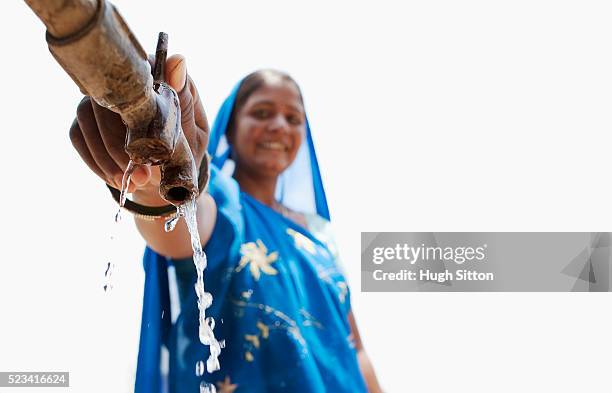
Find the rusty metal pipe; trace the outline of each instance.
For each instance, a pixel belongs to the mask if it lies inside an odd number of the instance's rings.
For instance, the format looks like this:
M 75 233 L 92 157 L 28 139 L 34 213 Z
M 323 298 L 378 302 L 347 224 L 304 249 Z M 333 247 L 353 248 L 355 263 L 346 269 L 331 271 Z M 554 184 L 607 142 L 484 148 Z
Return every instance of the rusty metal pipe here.
M 143 164 L 162 165 L 162 184 L 160 188 L 160 195 L 175 205 L 197 194 L 197 171 L 188 145 L 180 125 L 180 108 L 176 92 L 163 81 L 163 67 L 157 71 L 155 84 L 146 53 L 114 6 L 105 0 L 24 0 L 47 27 L 46 36 L 50 52 L 78 86 L 83 94 L 90 96 L 100 105 L 119 114 L 127 127 L 126 151 L 134 163 Z M 159 41 L 162 50 L 167 49 L 167 36 Z M 182 201 L 177 196 L 186 196 Z M 176 187 L 185 189 L 178 192 Z
M 129 130 L 141 128 L 149 124 L 157 112 L 156 100 L 152 88 L 153 82 L 147 55 L 114 7 L 104 0 L 67 0 L 63 7 L 58 6 L 59 0 L 52 0 L 48 9 L 46 0 L 26 0 L 47 27 L 47 40 L 50 52 L 79 87 L 83 94 L 90 96 L 101 105 L 121 115 Z M 96 6 L 92 15 L 91 11 L 92 5 Z M 79 20 L 78 26 L 71 18 Z
M 177 205 L 193 197 L 198 195 L 198 170 L 190 148 L 186 138 L 183 133 L 181 133 L 171 160 L 167 161 L 161 168 L 160 194 L 166 200 L 173 204 Z

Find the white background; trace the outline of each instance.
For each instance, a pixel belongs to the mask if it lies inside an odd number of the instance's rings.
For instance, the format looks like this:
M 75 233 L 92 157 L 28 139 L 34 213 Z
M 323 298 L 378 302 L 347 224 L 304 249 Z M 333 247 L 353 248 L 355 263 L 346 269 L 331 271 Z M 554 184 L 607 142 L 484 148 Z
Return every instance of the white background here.
M 115 1 L 141 43 L 152 52 L 160 29 L 169 33 L 171 52 L 183 53 L 203 98 L 210 120 L 234 83 L 247 73 L 263 66 L 288 70 L 303 87 L 340 248 L 352 287 L 353 305 L 365 344 L 386 392 L 608 392 L 612 322 L 610 294 L 449 293 L 360 293 L 360 231 L 612 231 L 611 137 L 612 76 L 612 5 L 605 1 L 412 1 L 408 2 L 234 1 Z M 21 1 L 0 2 L 2 54 L 0 65 L 2 253 L 0 272 L 0 370 L 70 370 L 73 392 L 126 392 L 131 390 L 136 358 L 143 279 L 141 260 L 143 245 L 129 218 L 116 226 L 112 220 L 116 208 L 102 182 L 86 168 L 70 145 L 67 132 L 81 94 L 47 52 L 43 26 Z M 114 290 L 107 294 L 101 289 L 107 260 L 115 263 Z

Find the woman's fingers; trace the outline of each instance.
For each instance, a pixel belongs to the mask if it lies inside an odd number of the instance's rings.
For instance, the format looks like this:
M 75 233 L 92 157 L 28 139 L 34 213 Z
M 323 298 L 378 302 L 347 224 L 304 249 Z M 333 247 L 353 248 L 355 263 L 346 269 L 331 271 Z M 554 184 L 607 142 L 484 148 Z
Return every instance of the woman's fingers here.
M 129 157 L 125 150 L 126 127 L 118 114 L 106 109 L 92 101 L 91 103 L 100 135 L 107 152 L 117 165 L 124 171 L 128 167 Z
M 70 138 L 73 145 L 81 157 L 92 171 L 110 185 L 116 188 L 121 188 L 122 180 L 129 158 L 124 149 L 124 144 L 126 131 L 124 125 L 119 116 L 91 101 L 89 97 L 85 97 L 80 103 L 77 109 L 77 116 L 70 129 Z M 154 168 L 144 165 L 140 165 L 135 168 L 128 186 L 128 192 L 132 192 L 139 188 L 152 187 L 159 187 L 159 171 L 155 172 L 157 177 L 154 176 Z
M 108 183 L 121 184 L 121 180 L 123 173 L 121 169 L 108 153 L 104 144 L 96 123 L 94 112 L 89 97 L 85 97 L 78 106 L 77 111 L 77 117 L 79 126 L 82 132 L 83 137 L 89 151 L 98 166 L 104 174 Z
M 89 151 L 82 134 L 77 118 L 75 118 L 70 129 L 69 134 L 70 139 L 73 146 L 75 148 L 82 159 L 93 172 L 106 182 L 107 180 L 106 176 L 104 173 L 98 166 L 96 162 Z
M 169 57 L 166 62 L 165 69 L 165 78 L 168 84 L 177 92 L 181 92 L 185 86 L 187 78 L 186 59 L 181 55 L 176 54 Z
M 207 118 L 197 89 L 192 79 L 187 75 L 187 88 L 184 90 L 188 90 L 191 97 L 193 112 L 193 127 L 192 127 L 194 134 L 193 136 L 194 142 L 197 147 L 197 151 L 203 157 L 208 147 L 209 129 Z
M 197 163 L 201 162 L 208 144 L 208 125 L 205 112 L 202 105 L 199 95 L 194 83 L 187 73 L 186 59 L 182 56 L 177 54 L 169 57 L 166 63 L 166 73 L 165 77 L 169 85 L 176 90 L 179 97 L 181 112 L 181 118 L 182 128 L 187 139 L 193 155 Z

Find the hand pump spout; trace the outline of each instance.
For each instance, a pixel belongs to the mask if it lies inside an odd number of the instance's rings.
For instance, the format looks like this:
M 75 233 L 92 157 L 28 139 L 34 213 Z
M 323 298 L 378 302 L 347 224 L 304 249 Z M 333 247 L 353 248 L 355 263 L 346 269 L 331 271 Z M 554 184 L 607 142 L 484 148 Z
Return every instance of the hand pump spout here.
M 168 35 L 160 32 L 153 75 L 146 53 L 114 6 L 105 0 L 24 0 L 47 27 L 46 38 L 50 52 L 81 90 L 102 106 L 119 114 L 127 128 L 126 151 L 135 164 L 161 165 L 162 173 L 160 193 L 163 198 L 174 204 L 180 204 L 198 195 L 198 172 L 190 149 L 181 127 L 178 94 L 164 81 L 164 67 L 167 51 Z

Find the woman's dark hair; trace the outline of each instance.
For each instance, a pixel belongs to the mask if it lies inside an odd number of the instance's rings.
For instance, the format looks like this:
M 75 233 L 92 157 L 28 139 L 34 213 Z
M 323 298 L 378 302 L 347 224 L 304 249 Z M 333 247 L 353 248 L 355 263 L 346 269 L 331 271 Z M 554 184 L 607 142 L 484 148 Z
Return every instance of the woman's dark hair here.
M 250 96 L 261 87 L 269 80 L 275 78 L 290 82 L 297 88 L 300 99 L 303 102 L 301 91 L 296 81 L 288 74 L 284 72 L 272 69 L 262 69 L 251 73 L 243 79 L 237 92 L 235 102 L 228 125 L 227 133 L 232 134 L 235 126 L 235 116 L 245 104 Z

